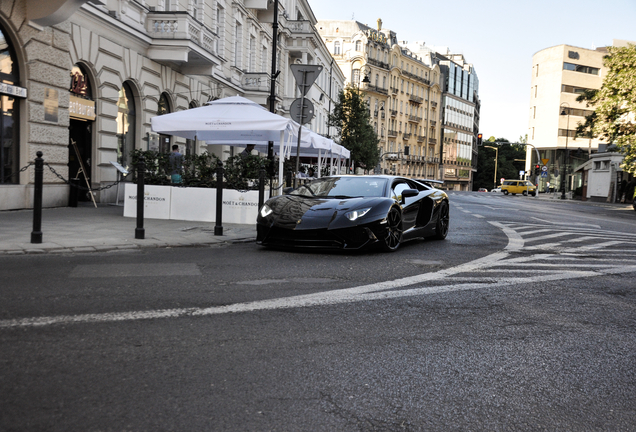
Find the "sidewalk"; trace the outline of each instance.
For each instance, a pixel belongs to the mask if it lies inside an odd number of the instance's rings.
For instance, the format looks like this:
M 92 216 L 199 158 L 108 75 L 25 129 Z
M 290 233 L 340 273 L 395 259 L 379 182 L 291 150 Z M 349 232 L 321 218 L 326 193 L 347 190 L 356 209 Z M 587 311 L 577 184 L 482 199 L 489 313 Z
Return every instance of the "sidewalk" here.
M 256 237 L 256 224 L 250 225 L 223 223 L 223 236 L 214 236 L 215 222 L 182 221 L 149 219 L 144 219 L 145 239 L 135 239 L 136 218 L 123 217 L 123 207 L 104 204 L 99 204 L 96 209 L 92 203 L 82 203 L 77 207 L 46 208 L 42 210 L 42 243 L 37 244 L 31 243 L 31 233 L 33 229 L 33 210 L 0 211 L 0 255 L 17 254 L 92 252 L 153 247 L 206 246 L 216 244 L 254 241 Z
M 589 200 L 585 201 L 578 199 L 569 199 L 561 200 L 561 192 L 555 192 L 551 193 L 540 193 L 535 197 L 529 197 L 532 199 L 538 199 L 548 201 L 568 202 L 577 204 L 604 207 L 618 208 L 633 209 L 632 203 L 618 203 L 602 201 L 603 202 Z

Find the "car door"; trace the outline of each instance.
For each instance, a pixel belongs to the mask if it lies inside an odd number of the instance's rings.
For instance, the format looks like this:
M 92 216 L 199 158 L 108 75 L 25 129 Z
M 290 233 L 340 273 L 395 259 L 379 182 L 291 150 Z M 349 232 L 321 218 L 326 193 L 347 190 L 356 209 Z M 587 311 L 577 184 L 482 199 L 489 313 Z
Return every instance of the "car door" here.
M 420 198 L 419 196 L 409 197 L 403 197 L 401 192 L 407 189 L 413 189 L 411 185 L 405 180 L 395 180 L 393 183 L 391 193 L 393 198 L 399 203 L 402 208 L 402 219 L 404 232 L 414 227 L 415 225 L 419 208 L 419 202 Z

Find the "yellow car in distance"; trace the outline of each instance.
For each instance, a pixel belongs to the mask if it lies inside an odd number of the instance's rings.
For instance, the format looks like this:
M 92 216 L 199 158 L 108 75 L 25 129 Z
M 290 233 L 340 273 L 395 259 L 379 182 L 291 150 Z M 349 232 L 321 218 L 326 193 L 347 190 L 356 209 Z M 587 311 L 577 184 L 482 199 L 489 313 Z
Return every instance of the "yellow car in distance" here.
M 535 196 L 537 192 L 536 186 L 529 181 L 525 180 L 504 180 L 500 190 L 506 195 L 510 194 L 514 195 L 518 194 L 522 194 L 525 196 L 529 194 Z

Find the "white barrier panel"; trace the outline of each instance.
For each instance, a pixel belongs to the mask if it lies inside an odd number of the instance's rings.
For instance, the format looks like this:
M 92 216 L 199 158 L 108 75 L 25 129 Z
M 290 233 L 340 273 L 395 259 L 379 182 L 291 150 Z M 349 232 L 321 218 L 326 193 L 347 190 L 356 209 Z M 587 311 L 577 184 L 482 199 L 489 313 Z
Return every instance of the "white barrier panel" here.
M 144 190 L 144 218 L 157 219 L 170 219 L 171 193 L 172 187 L 145 185 Z M 137 217 L 137 185 L 132 183 L 125 183 L 124 214 L 125 217 Z
M 168 219 L 193 221 L 216 222 L 216 188 L 192 188 L 145 185 L 145 191 L 144 218 L 155 219 Z M 231 189 L 223 189 L 223 223 L 246 224 L 255 224 L 258 211 L 258 191 L 241 192 Z M 136 217 L 136 203 L 137 185 L 126 182 L 125 186 L 124 217 Z M 269 193 L 265 190 L 265 200 L 269 198 Z
M 192 188 L 172 187 L 172 198 L 170 214 L 170 219 L 180 220 L 212 222 L 216 222 L 216 189 L 206 188 Z M 226 215 L 223 215 L 224 220 Z
M 239 224 L 256 224 L 258 209 L 258 201 L 259 191 L 253 191 L 241 192 L 234 190 L 223 189 L 223 222 Z M 269 193 L 265 190 L 265 200 L 269 198 Z

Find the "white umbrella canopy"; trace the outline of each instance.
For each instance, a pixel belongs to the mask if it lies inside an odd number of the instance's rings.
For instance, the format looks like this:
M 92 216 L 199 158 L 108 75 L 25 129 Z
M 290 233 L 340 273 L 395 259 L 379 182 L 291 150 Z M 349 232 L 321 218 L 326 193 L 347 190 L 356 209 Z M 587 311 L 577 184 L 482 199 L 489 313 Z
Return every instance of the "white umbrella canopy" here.
M 173 135 L 189 139 L 205 140 L 210 144 L 238 145 L 255 144 L 266 144 L 269 140 L 278 143 L 293 133 L 291 120 L 270 112 L 253 101 L 239 96 L 235 96 L 212 101 L 204 106 L 158 116 L 151 118 L 151 128 L 153 132 L 169 135 Z

